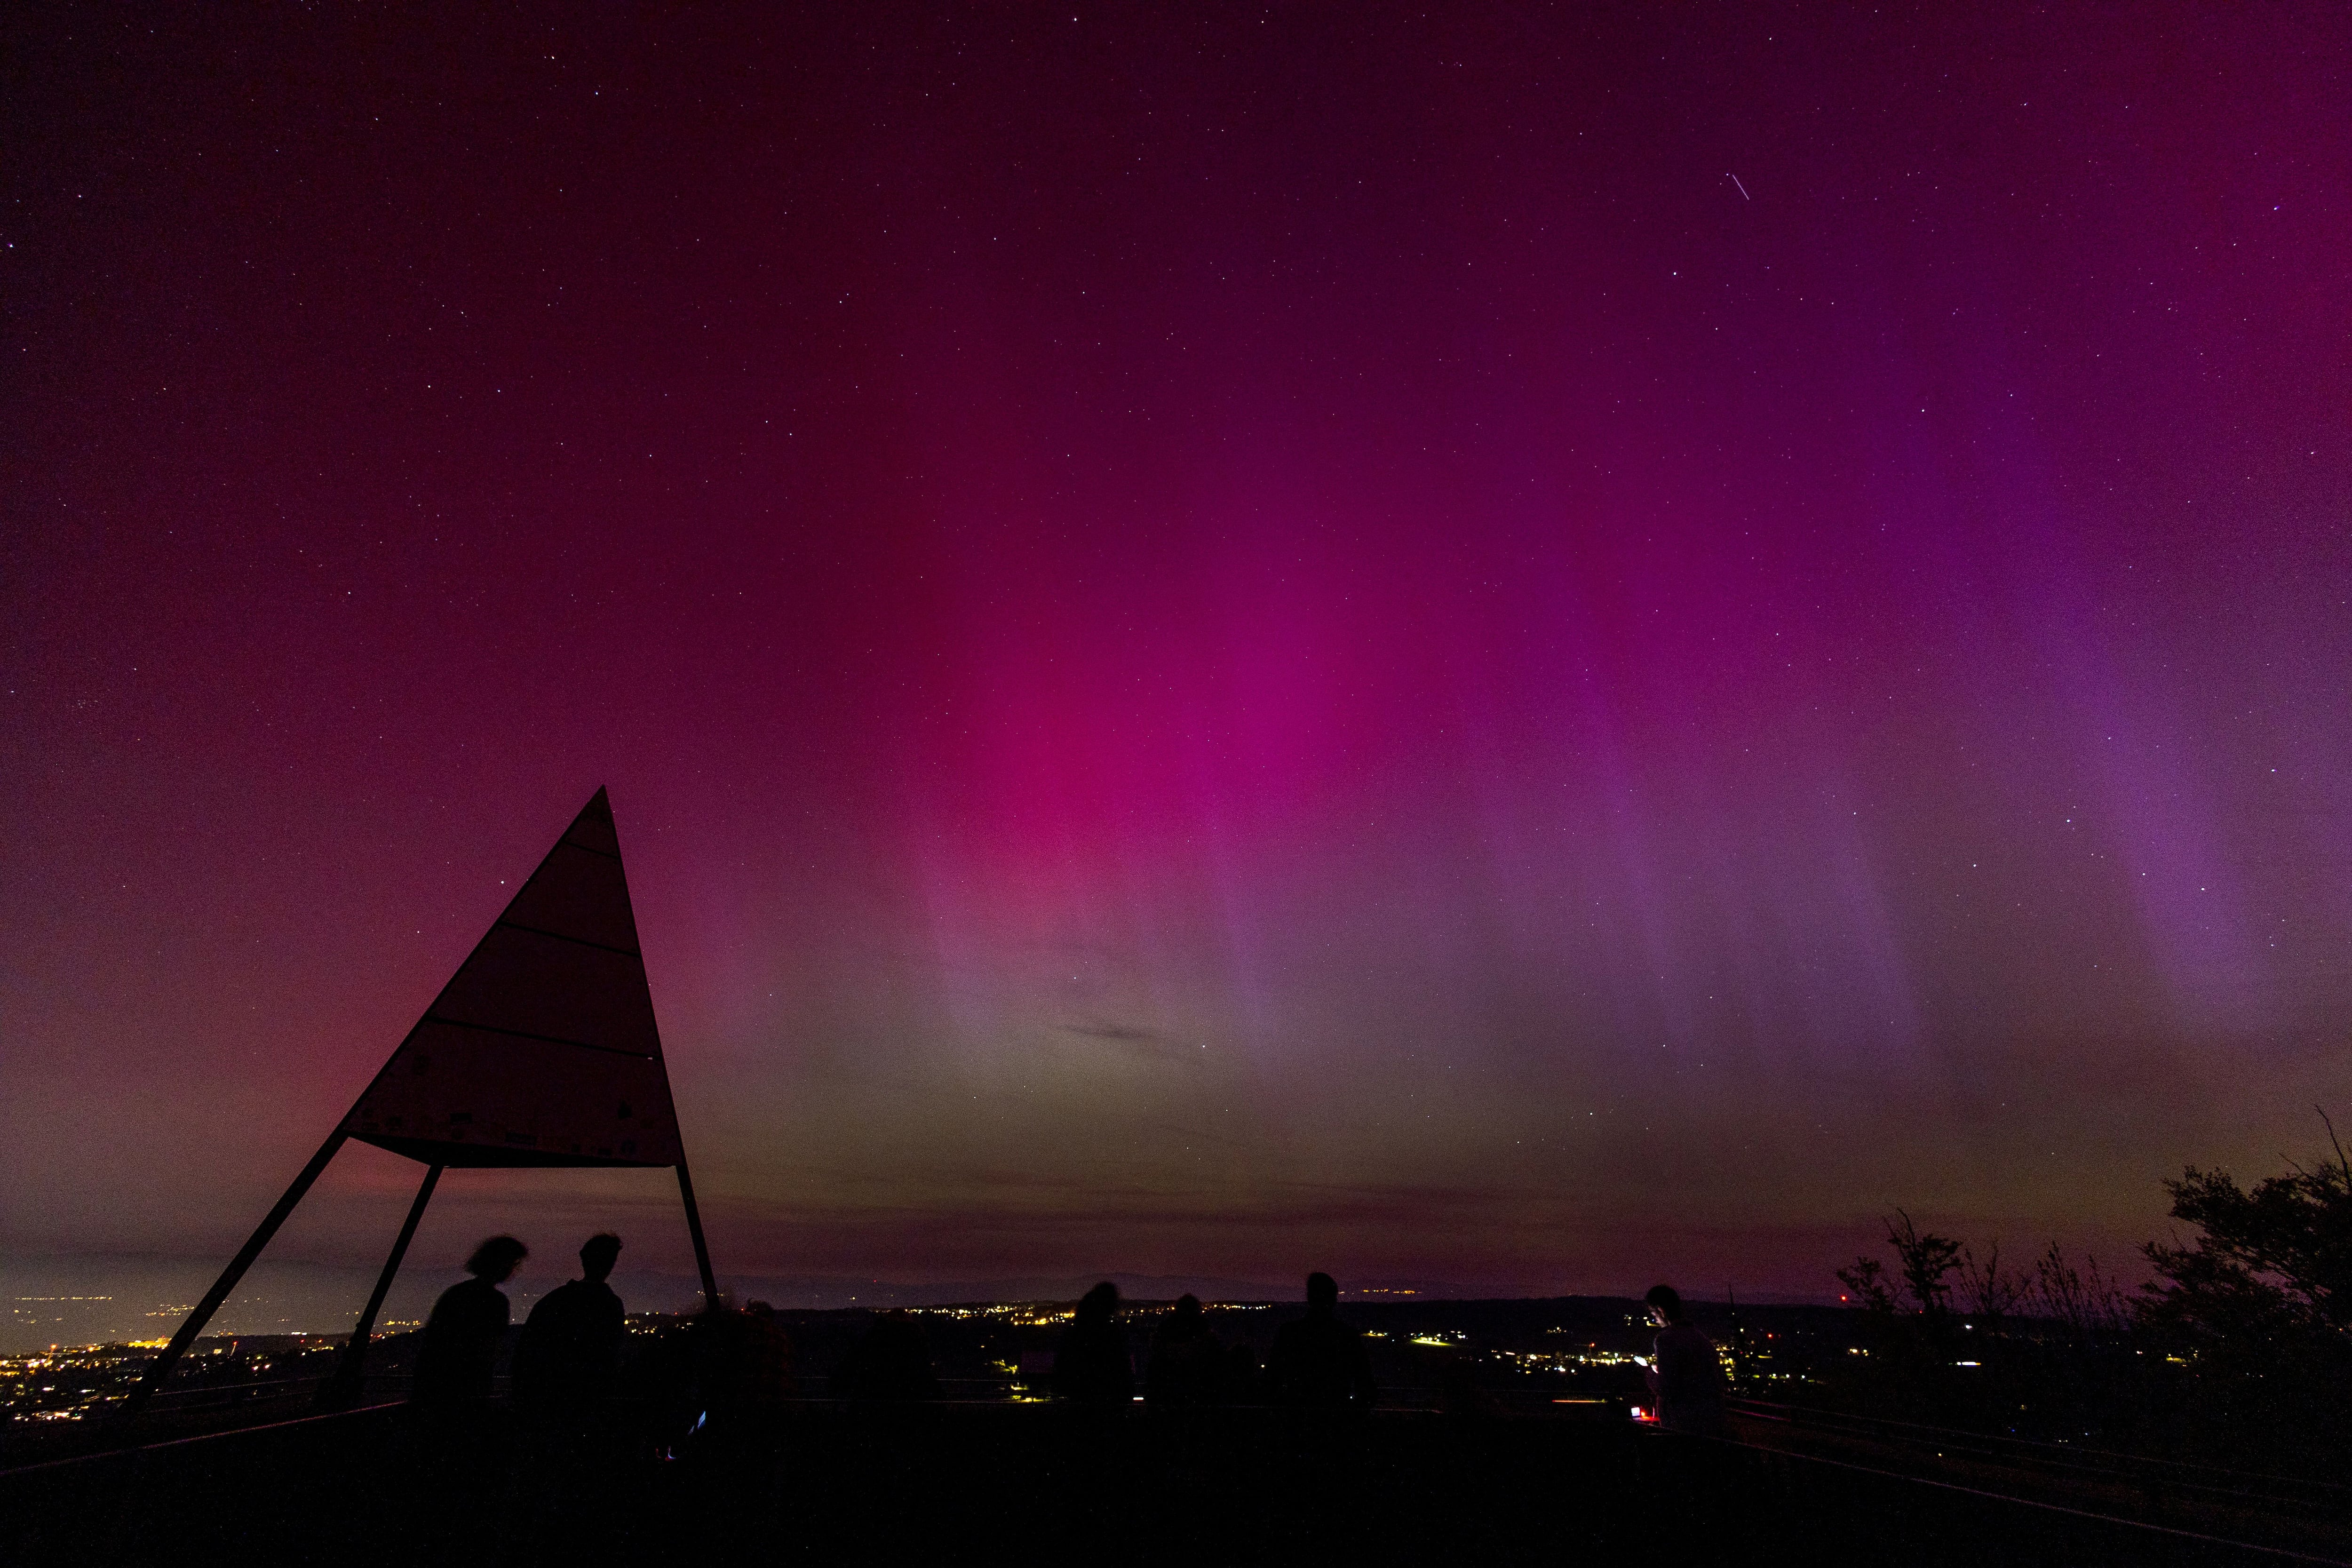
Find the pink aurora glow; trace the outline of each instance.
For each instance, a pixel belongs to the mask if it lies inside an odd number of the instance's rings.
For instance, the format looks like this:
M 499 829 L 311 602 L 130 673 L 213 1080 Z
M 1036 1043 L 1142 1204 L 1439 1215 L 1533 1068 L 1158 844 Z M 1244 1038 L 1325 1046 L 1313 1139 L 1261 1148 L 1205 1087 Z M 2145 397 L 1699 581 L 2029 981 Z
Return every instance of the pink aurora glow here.
M 484 31 L 457 50 L 333 30 L 51 37 L 16 101 L 7 547 L 11 835 L 0 858 L 8 1164 L 0 1234 L 20 1247 L 203 1251 L 233 1246 L 591 790 L 612 786 L 681 1108 L 724 1268 L 917 1279 L 1117 1268 L 1284 1279 L 1303 1267 L 1533 1290 L 1625 1289 L 1666 1274 L 1803 1294 L 1897 1202 L 1971 1235 L 2128 1244 L 2160 1223 L 2157 1178 L 2189 1160 L 2263 1167 L 2344 1096 L 2352 813 L 2345 370 L 2338 331 L 2351 209 L 2336 22 L 2177 15 L 1921 25 L 1803 16 L 1540 24 L 1505 9 L 1454 18 L 877 16 L 727 33 L 708 19 Z M 645 1257 L 683 1256 L 659 1190 L 483 1174 L 452 1184 L 417 1256 L 446 1260 L 490 1223 L 539 1234 L 641 1203 Z M 364 1259 L 391 1230 L 409 1174 L 355 1156 L 288 1247 Z

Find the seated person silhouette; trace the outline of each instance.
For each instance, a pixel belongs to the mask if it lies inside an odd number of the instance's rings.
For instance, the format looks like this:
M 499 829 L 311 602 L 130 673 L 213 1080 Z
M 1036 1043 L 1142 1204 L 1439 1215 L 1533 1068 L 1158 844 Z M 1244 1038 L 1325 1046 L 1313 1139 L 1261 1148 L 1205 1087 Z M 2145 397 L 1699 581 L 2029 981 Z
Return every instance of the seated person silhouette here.
M 1697 1435 L 1725 1436 L 1731 1435 L 1723 1411 L 1721 1369 L 1713 1342 L 1685 1321 L 1681 1297 L 1671 1286 L 1658 1285 L 1644 1296 L 1654 1322 L 1661 1328 L 1654 1345 L 1653 1363 L 1647 1373 L 1658 1423 L 1667 1428 Z
M 1209 1330 L 1198 1298 L 1187 1292 L 1161 1317 L 1153 1335 L 1145 1382 L 1146 1403 L 1154 1409 L 1203 1406 L 1222 1402 L 1225 1359 L 1216 1336 Z
M 607 1280 L 623 1246 L 618 1237 L 600 1232 L 581 1247 L 582 1277 L 557 1288 L 532 1308 L 513 1356 L 514 1391 L 518 1405 L 538 1414 L 579 1415 L 601 1406 L 614 1390 L 625 1336 L 624 1306 Z
M 495 1236 L 480 1243 L 464 1267 L 470 1278 L 448 1289 L 439 1297 L 424 1331 L 411 1398 L 417 1404 L 446 1406 L 488 1401 L 493 1392 L 493 1370 L 498 1350 L 510 1321 L 509 1302 L 498 1287 L 507 1281 L 529 1252 L 524 1244 L 510 1236 Z
M 1317 1271 L 1307 1279 L 1307 1313 L 1305 1318 L 1283 1325 L 1277 1331 L 1266 1365 L 1275 1403 L 1293 1406 L 1330 1408 L 1369 1408 L 1377 1397 L 1367 1354 L 1358 1331 L 1337 1317 L 1338 1287 L 1331 1276 Z
M 1052 1385 L 1055 1397 L 1074 1403 L 1104 1406 L 1127 1405 L 1134 1398 L 1133 1373 L 1125 1333 L 1116 1319 L 1120 1299 L 1116 1286 L 1105 1280 L 1089 1290 L 1080 1301 L 1072 1322 L 1056 1347 Z

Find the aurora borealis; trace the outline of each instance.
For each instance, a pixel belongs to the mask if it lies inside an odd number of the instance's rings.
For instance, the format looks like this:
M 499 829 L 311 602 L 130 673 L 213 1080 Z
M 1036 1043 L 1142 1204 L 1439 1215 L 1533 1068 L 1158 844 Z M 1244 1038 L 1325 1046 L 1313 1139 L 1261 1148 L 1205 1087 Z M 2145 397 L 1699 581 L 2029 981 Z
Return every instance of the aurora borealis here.
M 678 1106 L 721 1270 L 915 1279 L 1112 1270 L 1286 1280 L 1303 1269 L 1548 1294 L 1687 1279 L 1807 1296 L 1896 1203 L 1965 1236 L 2124 1249 L 2163 1226 L 2160 1179 L 2191 1160 L 2254 1173 L 2316 1145 L 2315 1104 L 2352 1109 L 2352 456 L 2346 303 L 2352 296 L 2352 26 L 2331 9 L 2071 8 L 2023 14 L 1077 7 L 880 8 L 754 21 L 619 7 L 519 18 L 57 15 L 9 23 L 5 190 L 0 934 L 0 1243 L 15 1252 L 226 1255 L 341 1114 L 583 799 L 610 785 Z M 683 1259 L 671 1189 L 651 1175 L 453 1175 L 414 1257 L 439 1268 L 488 1226 L 550 1239 L 630 1204 L 633 1258 Z M 292 1257 L 372 1263 L 406 1202 L 408 1167 L 354 1151 L 279 1244 Z

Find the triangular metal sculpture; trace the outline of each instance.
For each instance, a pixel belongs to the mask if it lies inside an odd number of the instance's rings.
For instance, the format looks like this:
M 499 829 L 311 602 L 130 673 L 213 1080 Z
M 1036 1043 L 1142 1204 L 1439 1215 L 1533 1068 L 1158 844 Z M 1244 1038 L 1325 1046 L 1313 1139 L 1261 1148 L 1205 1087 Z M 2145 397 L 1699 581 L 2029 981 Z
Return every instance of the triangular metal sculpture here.
M 341 1125 L 346 1135 L 423 1162 L 448 1166 L 677 1165 L 683 1155 L 642 957 L 606 795 L 597 792 L 399 1047 Z
M 394 1052 L 350 1111 L 142 1377 L 116 1422 L 135 1416 L 344 1142 L 355 1139 L 425 1163 L 428 1170 L 321 1404 L 353 1404 L 373 1323 L 442 1171 L 449 1167 L 675 1166 L 707 1306 L 719 1299 L 675 1113 L 607 794 L 600 787 Z

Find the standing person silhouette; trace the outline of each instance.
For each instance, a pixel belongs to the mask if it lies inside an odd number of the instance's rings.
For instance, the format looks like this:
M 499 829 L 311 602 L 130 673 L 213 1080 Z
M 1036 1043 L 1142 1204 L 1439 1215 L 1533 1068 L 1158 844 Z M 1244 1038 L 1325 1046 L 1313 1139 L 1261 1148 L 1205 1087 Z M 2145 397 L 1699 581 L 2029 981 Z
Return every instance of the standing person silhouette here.
M 506 1481 L 505 1423 L 492 1400 L 495 1361 L 510 1320 L 509 1302 L 498 1287 L 509 1279 L 529 1250 L 510 1236 L 494 1236 L 479 1244 L 465 1266 L 469 1278 L 442 1292 L 424 1330 L 410 1401 L 417 1417 L 411 1430 L 411 1461 L 416 1468 L 409 1482 L 418 1500 L 418 1526 L 425 1558 L 435 1560 L 488 1527 Z
M 606 1282 L 623 1246 L 618 1237 L 600 1232 L 580 1247 L 582 1277 L 560 1286 L 535 1304 L 524 1325 L 513 1358 L 513 1394 L 523 1421 L 520 1495 L 534 1517 L 530 1530 L 563 1555 L 580 1555 L 591 1546 L 593 1534 L 583 1523 L 596 1511 L 583 1505 L 610 1482 L 611 1436 L 608 1401 L 617 1380 L 625 1331 L 623 1303 Z
M 902 1310 L 876 1314 L 863 1339 L 835 1379 L 836 1395 L 861 1401 L 899 1402 L 939 1399 L 942 1394 L 919 1321 Z
M 560 1418 L 578 1418 L 593 1413 L 612 1394 L 625 1335 L 624 1303 L 607 1282 L 623 1246 L 617 1236 L 600 1232 L 581 1247 L 582 1277 L 559 1287 L 535 1305 L 526 1322 L 514 1356 L 514 1390 L 518 1404 L 534 1413 Z
M 1723 1411 L 1721 1369 L 1713 1342 L 1685 1320 L 1679 1293 L 1664 1284 L 1653 1288 L 1643 1299 L 1658 1329 L 1648 1378 L 1659 1424 L 1670 1429 L 1702 1436 L 1726 1436 L 1731 1435 Z
M 1307 1316 L 1279 1328 L 1266 1363 L 1276 1404 L 1326 1408 L 1370 1408 L 1377 1395 L 1365 1350 L 1358 1331 L 1337 1317 L 1339 1288 L 1331 1276 L 1317 1271 L 1307 1278 Z
M 1223 1391 L 1220 1385 L 1226 1363 L 1222 1346 L 1206 1323 L 1201 1301 L 1187 1292 L 1162 1316 L 1152 1338 L 1145 1381 L 1146 1404 L 1156 1409 L 1203 1406 L 1217 1403 Z
M 507 1281 L 528 1254 L 528 1247 L 515 1237 L 500 1235 L 484 1240 L 464 1266 L 470 1278 L 446 1289 L 438 1300 L 424 1331 L 411 1400 L 421 1405 L 449 1406 L 489 1400 L 493 1390 L 493 1372 L 497 1352 L 510 1320 L 509 1302 L 498 1287 Z
M 1116 1285 L 1105 1280 L 1089 1290 L 1080 1301 L 1071 1325 L 1058 1342 L 1052 1377 L 1053 1394 L 1058 1398 L 1080 1404 L 1123 1406 L 1133 1399 L 1133 1371 L 1125 1335 L 1116 1320 L 1120 1298 Z

